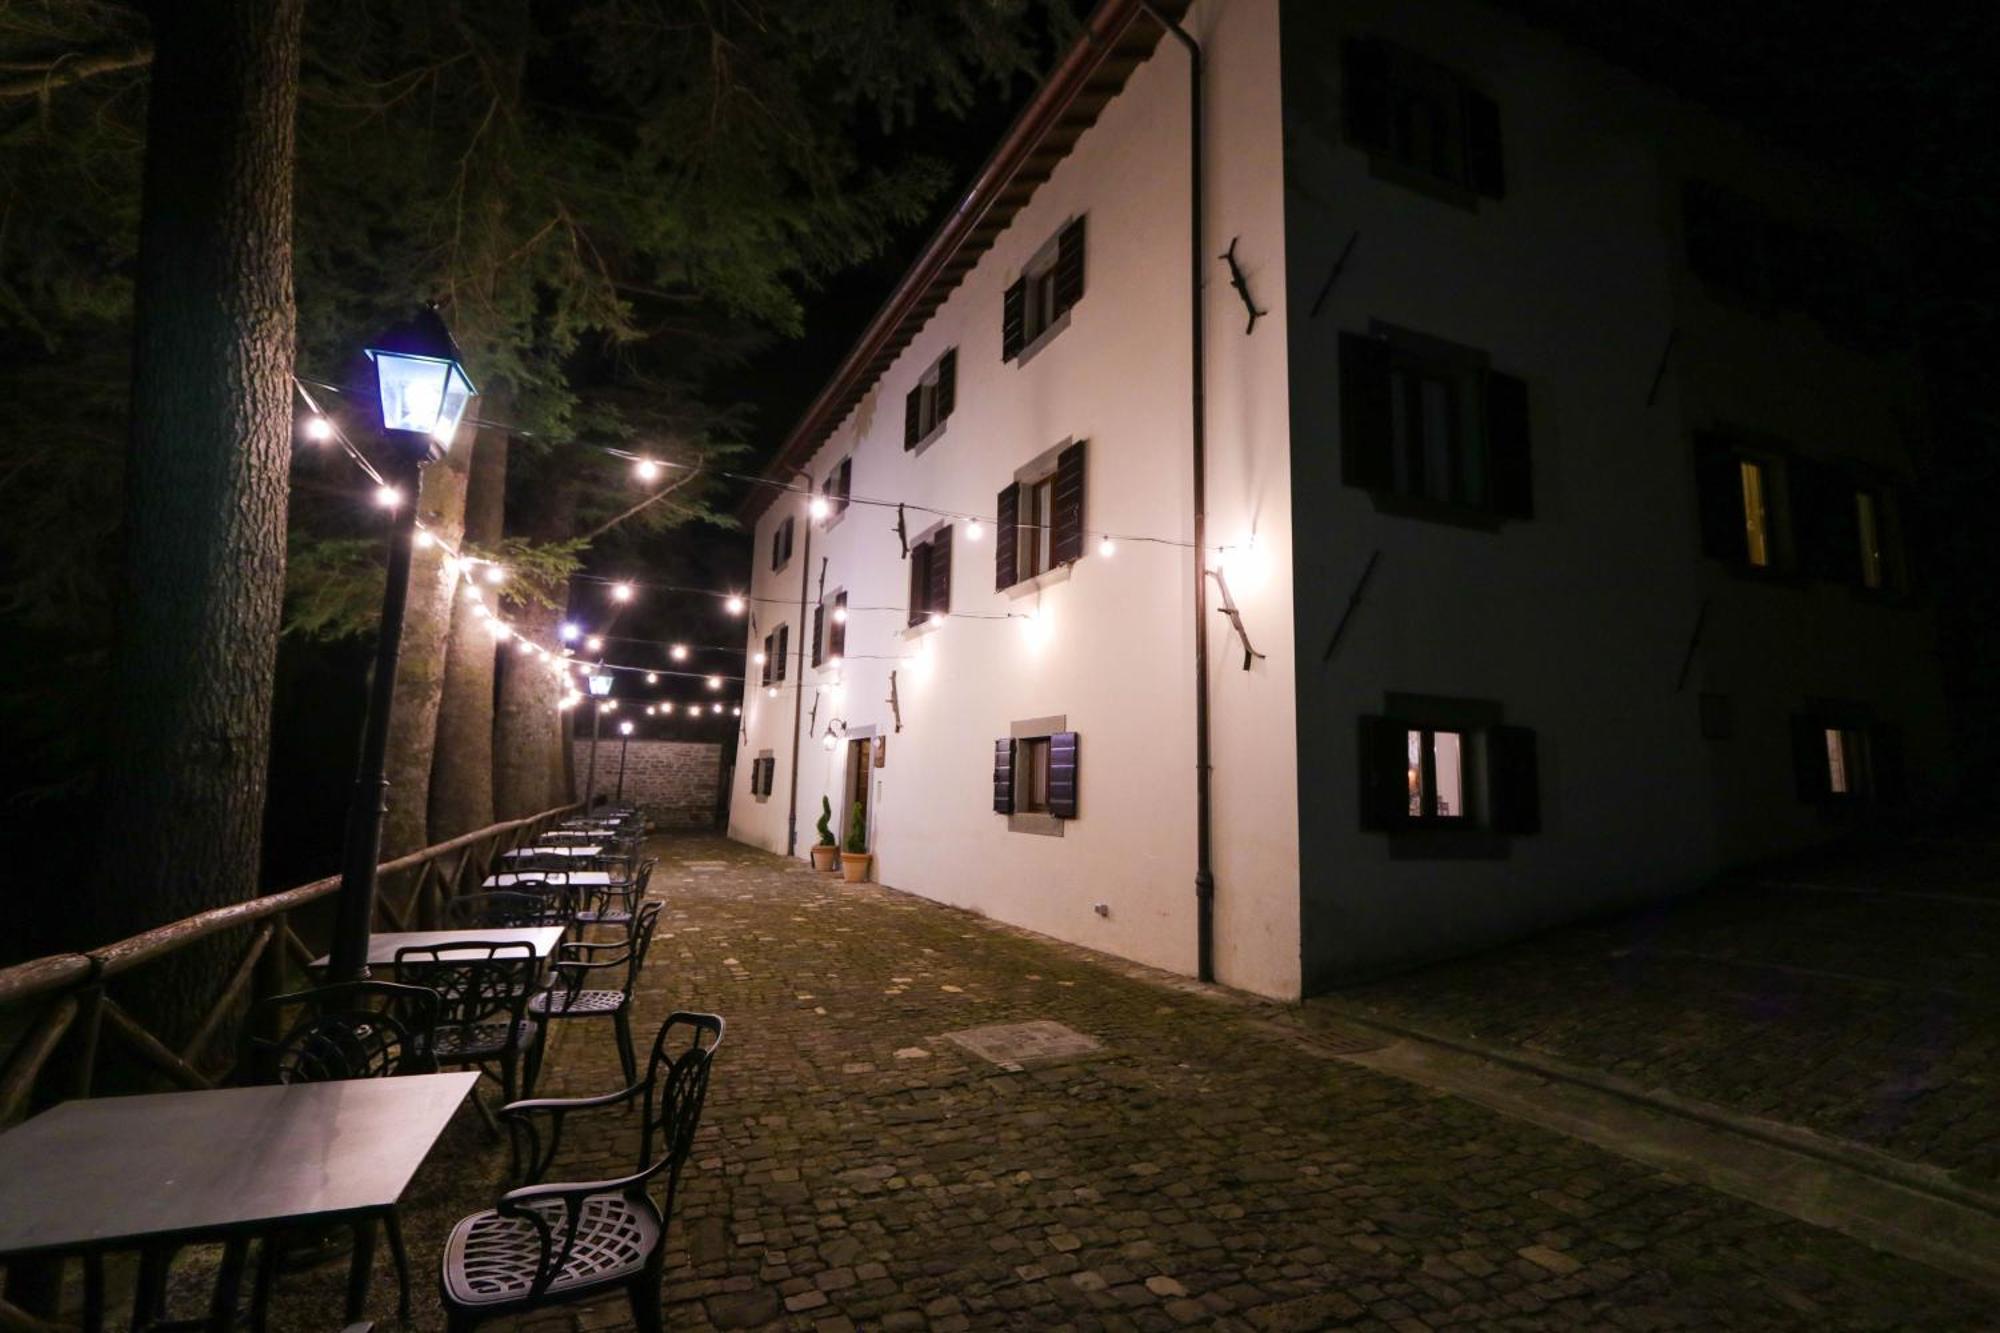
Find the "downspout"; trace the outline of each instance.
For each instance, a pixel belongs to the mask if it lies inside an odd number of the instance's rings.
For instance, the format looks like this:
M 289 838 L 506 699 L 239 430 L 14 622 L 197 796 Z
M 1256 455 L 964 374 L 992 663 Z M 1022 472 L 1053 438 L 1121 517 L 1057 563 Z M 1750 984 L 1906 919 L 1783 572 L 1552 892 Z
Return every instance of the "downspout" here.
M 1207 588 L 1205 490 L 1205 356 L 1203 285 L 1205 266 L 1203 239 L 1203 78 L 1201 46 L 1179 23 L 1166 15 L 1150 0 L 1140 0 L 1141 8 L 1186 48 L 1189 60 L 1191 418 L 1195 671 L 1197 976 L 1201 982 L 1214 981 L 1214 879 L 1212 863 L 1210 731 L 1208 681 Z
M 806 481 L 805 533 L 801 564 L 798 635 L 798 661 L 793 683 L 794 703 L 788 807 L 786 856 L 795 856 L 797 841 L 797 806 L 804 678 L 806 667 L 806 619 L 811 563 L 811 538 L 813 523 L 811 504 L 815 486 L 810 475 L 802 471 L 798 475 Z

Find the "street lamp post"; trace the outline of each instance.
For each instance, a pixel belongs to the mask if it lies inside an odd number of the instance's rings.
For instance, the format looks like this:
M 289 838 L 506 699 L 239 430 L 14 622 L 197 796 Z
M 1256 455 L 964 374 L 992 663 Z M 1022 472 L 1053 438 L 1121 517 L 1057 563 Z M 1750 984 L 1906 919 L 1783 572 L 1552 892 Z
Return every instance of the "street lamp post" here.
M 603 715 L 607 709 L 606 699 L 613 685 L 613 676 L 604 672 L 596 672 L 588 677 L 588 689 L 593 701 L 593 722 L 587 772 L 585 809 L 586 814 L 594 810 L 595 775 L 597 763 L 597 750 Z
M 388 329 L 366 351 L 374 371 L 382 437 L 391 457 L 383 500 L 392 506 L 385 588 L 361 757 L 349 807 L 329 971 L 331 981 L 364 979 L 374 906 L 381 826 L 387 802 L 386 752 L 410 571 L 421 470 L 446 452 L 475 390 L 459 361 L 459 352 L 435 307 L 427 307 L 411 320 Z
M 621 742 L 620 764 L 616 795 L 613 800 L 622 808 L 622 795 L 629 741 L 634 729 L 634 722 L 627 720 L 620 723 Z

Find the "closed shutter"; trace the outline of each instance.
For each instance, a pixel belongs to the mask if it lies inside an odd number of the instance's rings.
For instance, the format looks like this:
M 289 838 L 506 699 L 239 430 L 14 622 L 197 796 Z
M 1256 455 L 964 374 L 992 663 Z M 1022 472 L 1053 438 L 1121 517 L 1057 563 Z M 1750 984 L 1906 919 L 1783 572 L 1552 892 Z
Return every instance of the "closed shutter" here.
M 826 605 L 822 603 L 814 607 L 811 662 L 814 667 L 822 665 L 825 656 L 824 647 Z
M 1497 199 L 1505 195 L 1505 180 L 1500 116 L 1497 102 L 1467 88 L 1463 100 L 1465 121 L 1468 182 L 1478 193 Z
M 1017 485 L 1011 484 L 999 491 L 996 502 L 995 545 L 996 577 L 995 590 L 1004 590 L 1018 582 L 1018 545 L 1019 489 Z
M 1511 834 L 1534 834 L 1541 830 L 1537 737 L 1533 730 L 1517 726 L 1495 726 L 1486 733 L 1485 742 L 1490 825 L 1495 831 Z
M 1695 462 L 1703 554 L 1741 566 L 1749 560 L 1742 492 L 1741 460 L 1723 435 L 1715 432 L 1698 432 L 1695 442 Z
M 1062 819 L 1075 819 L 1078 812 L 1078 734 L 1074 732 L 1055 733 L 1049 738 L 1047 807 L 1050 814 Z
M 1066 226 L 1059 235 L 1054 274 L 1055 309 L 1050 316 L 1051 320 L 1067 311 L 1081 300 L 1085 289 L 1085 218 L 1079 217 Z
M 761 682 L 765 687 L 772 683 L 774 635 L 766 635 L 763 644 L 764 661 L 762 665 L 762 678 Z
M 945 351 L 938 364 L 936 392 L 936 419 L 941 424 L 952 414 L 955 407 L 956 348 Z
M 773 529 L 771 536 L 770 563 L 773 570 L 778 569 L 782 564 L 782 543 L 783 523 Z
M 1367 38 L 1349 37 L 1342 41 L 1343 105 L 1346 136 L 1351 143 L 1371 152 L 1387 150 L 1390 139 L 1390 86 L 1387 50 L 1381 43 Z
M 921 437 L 921 409 L 922 387 L 921 383 L 911 389 L 906 396 L 904 447 L 907 450 L 913 449 Z
M 845 642 L 846 622 L 843 613 L 847 603 L 847 594 L 843 592 L 838 594 L 834 600 L 835 615 L 830 622 L 828 634 L 828 657 L 839 659 L 845 657 Z
M 930 545 L 927 541 L 917 543 L 910 550 L 909 563 L 908 626 L 915 626 L 923 622 L 926 616 L 926 605 L 929 593 L 928 564 L 930 556 Z
M 852 456 L 843 459 L 836 472 L 838 499 L 836 513 L 843 513 L 848 506 L 851 489 Z
M 938 530 L 929 541 L 927 611 L 937 614 L 949 614 L 951 601 L 951 528 L 947 526 Z
M 1409 813 L 1407 725 L 1394 719 L 1378 716 L 1362 716 L 1358 721 L 1359 757 L 1358 803 L 1361 828 L 1368 830 L 1392 829 L 1407 824 Z
M 787 678 L 787 672 L 789 625 L 779 627 L 776 632 L 775 679 L 781 683 Z
M 1390 376 L 1390 348 L 1385 341 L 1345 332 L 1340 337 L 1339 367 L 1340 373 L 1342 479 L 1345 484 L 1372 490 L 1388 490 L 1394 485 L 1393 458 L 1394 442 Z
M 1489 372 L 1486 382 L 1486 420 L 1490 467 L 1490 503 L 1493 511 L 1504 516 L 1525 519 L 1534 517 L 1533 476 L 1528 389 L 1524 380 L 1498 372 Z
M 993 781 L 993 810 L 998 813 L 1011 814 L 1014 808 L 1013 783 L 1015 751 L 1015 742 L 1011 739 L 996 740 Z
M 1801 801 L 1816 804 L 1824 803 L 1831 798 L 1831 778 L 1826 736 L 1827 727 L 1821 719 L 1807 714 L 1795 714 L 1789 719 L 1797 795 Z
M 1806 460 L 1792 460 L 1787 468 L 1795 546 L 1801 572 L 1816 577 L 1844 583 L 1858 583 L 1861 574 L 1860 539 L 1855 486 L 1845 473 L 1835 467 Z
M 1003 320 L 1002 339 L 1003 361 L 1013 360 L 1021 353 L 1025 342 L 1025 279 L 1017 281 L 1007 288 L 1003 302 Z
M 1899 727 L 1885 723 L 1876 723 L 1868 728 L 1869 762 L 1873 796 L 1877 802 L 1891 807 L 1903 805 L 1907 797 L 1907 783 L 1902 732 Z
M 1052 491 L 1052 521 L 1050 559 L 1053 566 L 1074 562 L 1083 555 L 1085 496 L 1085 443 L 1080 440 L 1059 453 Z

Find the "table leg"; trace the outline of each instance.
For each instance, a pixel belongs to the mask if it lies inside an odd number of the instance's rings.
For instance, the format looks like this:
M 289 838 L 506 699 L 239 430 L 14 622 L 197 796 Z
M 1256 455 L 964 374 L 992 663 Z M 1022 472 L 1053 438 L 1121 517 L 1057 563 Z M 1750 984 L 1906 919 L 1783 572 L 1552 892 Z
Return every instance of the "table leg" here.
M 238 1318 L 240 1290 L 249 1244 L 248 1240 L 239 1238 L 226 1241 L 212 1299 L 208 1323 L 211 1333 L 233 1333 Z
M 84 1298 L 82 1318 L 82 1326 L 86 1333 L 99 1333 L 103 1329 L 105 1299 L 103 1258 L 101 1254 L 93 1252 L 83 1256 Z
M 348 1279 L 345 1319 L 350 1323 L 360 1320 L 364 1314 L 367 1296 L 372 1276 L 372 1264 L 376 1241 L 377 1219 L 372 1215 L 356 1221 L 353 1225 L 354 1245 Z

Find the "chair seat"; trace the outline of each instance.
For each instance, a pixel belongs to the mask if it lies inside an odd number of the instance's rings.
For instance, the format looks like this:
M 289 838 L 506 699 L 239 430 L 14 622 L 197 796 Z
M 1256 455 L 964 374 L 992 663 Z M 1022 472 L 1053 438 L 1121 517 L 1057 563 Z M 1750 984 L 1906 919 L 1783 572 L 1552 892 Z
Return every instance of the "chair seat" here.
M 621 910 L 600 911 L 592 909 L 587 909 L 576 913 L 572 920 L 579 924 L 628 924 L 632 919 L 632 912 Z
M 532 996 L 529 1002 L 529 1011 L 538 1016 L 571 1017 L 609 1016 L 624 1006 L 626 999 L 625 993 L 617 990 L 579 990 L 573 996 L 561 991 L 545 991 Z
M 490 1306 L 526 1299 L 536 1278 L 541 1249 L 538 1232 L 528 1218 L 503 1216 L 491 1209 L 462 1219 L 452 1230 L 444 1249 L 442 1275 L 447 1302 L 462 1306 Z M 582 1205 L 576 1240 L 563 1267 L 546 1290 L 551 1296 L 623 1281 L 640 1272 L 660 1241 L 662 1226 L 653 1202 L 642 1194 L 634 1198 L 615 1193 L 588 1197 Z M 542 1217 L 559 1247 L 567 1226 L 562 1201 L 544 1198 L 529 1205 Z
M 495 1058 L 509 1051 L 509 1023 L 505 1020 L 465 1027 L 442 1028 L 436 1034 L 433 1050 L 441 1062 L 459 1062 Z M 537 1024 L 523 1020 L 513 1034 L 512 1049 L 526 1049 L 533 1044 Z

